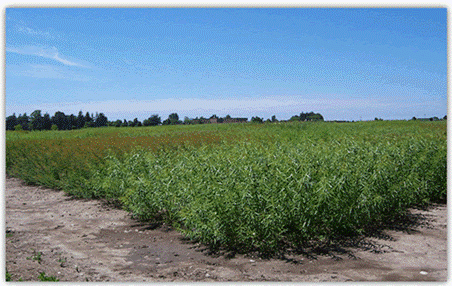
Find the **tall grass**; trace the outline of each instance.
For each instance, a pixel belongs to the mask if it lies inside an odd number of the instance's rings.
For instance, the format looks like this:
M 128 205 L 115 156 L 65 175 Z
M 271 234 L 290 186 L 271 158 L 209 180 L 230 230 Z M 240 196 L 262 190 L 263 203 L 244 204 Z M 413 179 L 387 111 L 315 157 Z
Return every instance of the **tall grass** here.
M 146 128 L 139 131 L 128 129 L 124 134 L 104 132 L 97 137 L 74 138 L 69 131 L 67 139 L 7 139 L 7 171 L 28 181 L 60 188 L 81 197 L 101 197 L 116 201 L 140 219 L 166 221 L 191 238 L 216 247 L 245 251 L 257 250 L 266 253 L 273 253 L 285 247 L 302 247 L 305 242 L 314 239 L 327 239 L 339 236 L 359 234 L 368 226 L 396 217 L 411 206 L 446 197 L 446 122 L 414 122 L 398 121 L 394 122 L 362 122 L 345 124 L 327 123 L 308 123 L 216 125 L 147 129 L 151 136 L 147 136 Z

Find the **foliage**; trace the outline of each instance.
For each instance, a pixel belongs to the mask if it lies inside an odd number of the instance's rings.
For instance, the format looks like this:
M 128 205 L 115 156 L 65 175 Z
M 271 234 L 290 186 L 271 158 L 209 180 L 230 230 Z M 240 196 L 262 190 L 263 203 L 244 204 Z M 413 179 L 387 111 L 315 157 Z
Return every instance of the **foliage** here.
M 261 118 L 257 116 L 251 118 L 251 122 L 256 123 L 263 123 L 263 118 Z
M 34 253 L 33 256 L 29 257 L 27 257 L 27 260 L 31 260 L 30 259 L 37 261 L 39 263 L 41 263 L 42 259 L 42 252 L 38 252 L 34 250 L 33 253 Z
M 6 270 L 6 281 L 9 282 L 7 281 L 12 281 L 12 277 L 10 273 L 9 273 L 7 269 Z
M 45 282 L 49 281 L 50 282 L 57 282 L 60 280 L 53 276 L 47 276 L 46 277 L 45 272 L 41 272 L 39 276 L 38 277 L 39 280 Z
M 239 124 L 173 125 L 154 127 L 87 130 L 29 133 L 6 132 L 6 168 L 8 174 L 21 177 L 28 182 L 59 188 L 79 197 L 105 198 L 116 202 L 142 220 L 165 221 L 178 229 L 188 237 L 205 243 L 214 248 L 223 247 L 238 251 L 258 250 L 263 253 L 274 253 L 286 247 L 302 247 L 305 242 L 314 239 L 319 240 L 358 234 L 368 227 L 398 216 L 411 206 L 445 199 L 447 188 L 447 150 L 446 121 L 378 121 L 347 123 L 299 122 L 276 124 Z

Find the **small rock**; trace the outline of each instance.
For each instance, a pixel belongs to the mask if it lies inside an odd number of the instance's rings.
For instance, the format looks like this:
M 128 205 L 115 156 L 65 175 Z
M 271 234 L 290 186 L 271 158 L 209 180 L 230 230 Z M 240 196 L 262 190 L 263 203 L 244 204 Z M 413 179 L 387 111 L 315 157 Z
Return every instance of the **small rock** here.
M 420 274 L 422 275 L 426 275 L 429 273 L 425 271 L 420 271 Z

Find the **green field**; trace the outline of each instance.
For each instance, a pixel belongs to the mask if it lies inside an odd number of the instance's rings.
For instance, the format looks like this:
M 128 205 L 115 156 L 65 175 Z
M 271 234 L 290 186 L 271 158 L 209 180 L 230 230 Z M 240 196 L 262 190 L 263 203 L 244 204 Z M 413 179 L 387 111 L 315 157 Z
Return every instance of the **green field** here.
M 313 240 L 323 240 L 359 234 L 372 225 L 376 225 L 401 215 L 411 206 L 445 199 L 447 190 L 447 146 L 446 121 L 373 121 L 348 123 L 306 122 L 259 124 L 217 124 L 123 128 L 95 128 L 67 131 L 6 132 L 6 174 L 21 178 L 30 183 L 61 189 L 72 195 L 85 198 L 104 198 L 116 203 L 143 220 L 153 220 L 170 224 L 190 238 L 207 244 L 213 248 L 223 247 L 235 251 L 258 251 L 264 253 L 273 253 L 288 247 L 298 248 Z

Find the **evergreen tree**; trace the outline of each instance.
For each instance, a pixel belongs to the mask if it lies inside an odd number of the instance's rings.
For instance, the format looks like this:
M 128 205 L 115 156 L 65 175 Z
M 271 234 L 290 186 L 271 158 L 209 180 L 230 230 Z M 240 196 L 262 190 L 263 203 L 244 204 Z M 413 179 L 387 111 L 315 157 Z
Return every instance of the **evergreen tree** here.
M 22 130 L 30 130 L 29 122 L 29 118 L 25 112 L 23 115 L 19 115 L 17 119 L 17 124 L 20 124 L 22 128 Z
M 77 128 L 80 129 L 84 127 L 85 125 L 85 116 L 84 116 L 82 111 L 79 111 L 77 118 Z
M 52 124 L 56 125 L 59 131 L 60 130 L 68 130 L 69 128 L 69 121 L 67 117 L 63 112 L 57 111 L 53 117 L 51 118 Z
M 34 130 L 43 130 L 43 119 L 41 114 L 41 110 L 35 110 L 35 111 L 31 113 L 30 117 L 31 129 Z
M 17 118 L 14 112 L 13 115 L 7 117 L 6 120 L 6 130 L 15 130 L 14 128 L 18 123 L 18 122 Z
M 102 113 L 97 114 L 96 112 L 95 126 L 98 127 L 100 127 L 107 126 L 108 120 L 108 118 Z
M 137 118 L 135 118 L 132 123 L 132 127 L 138 127 L 139 122 Z
M 68 130 L 77 129 L 77 117 L 75 115 L 71 114 L 71 115 L 67 117 L 68 123 Z
M 47 113 L 45 113 L 43 117 L 43 129 L 46 130 L 50 130 L 52 125 L 51 119 L 49 114 Z
M 90 115 L 88 111 L 85 116 L 85 123 L 89 123 L 93 121 L 93 119 Z

